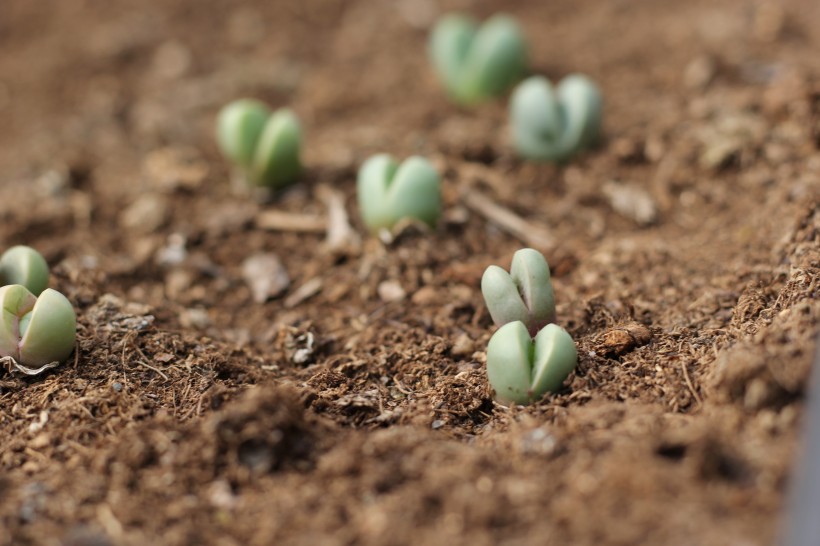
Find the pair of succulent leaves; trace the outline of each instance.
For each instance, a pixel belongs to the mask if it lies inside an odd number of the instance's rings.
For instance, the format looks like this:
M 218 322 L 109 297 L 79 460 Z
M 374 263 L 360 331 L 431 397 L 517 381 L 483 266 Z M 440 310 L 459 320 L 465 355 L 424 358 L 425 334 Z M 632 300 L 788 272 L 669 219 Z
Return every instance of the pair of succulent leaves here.
M 552 323 L 555 319 L 554 295 L 548 265 L 542 254 L 533 249 L 523 249 L 514 253 L 510 273 L 497 266 L 489 266 L 482 277 L 482 292 L 493 320 L 500 327 L 488 343 L 487 358 L 488 377 L 499 402 L 525 404 L 541 398 L 545 393 L 557 391 L 577 363 L 577 350 L 569 333 Z
M 407 219 L 418 221 L 430 227 L 434 227 L 441 213 L 442 204 L 439 174 L 427 159 L 417 156 L 409 157 L 400 164 L 389 154 L 378 154 L 368 159 L 360 168 L 357 179 L 357 195 L 360 212 L 364 222 L 372 232 L 390 230 L 401 221 Z
M 435 70 L 452 100 L 462 105 L 471 105 L 503 93 L 525 74 L 527 63 L 527 50 L 524 36 L 515 20 L 505 15 L 495 15 L 481 25 L 471 18 L 457 14 L 443 16 L 436 24 L 431 34 L 429 48 Z
M 74 347 L 76 335 L 76 315 L 69 301 L 60 293 L 52 289 L 46 289 L 37 297 L 22 285 L 15 284 L 0 287 L 0 303 L 2 310 L 0 317 L 0 357 L 11 358 L 16 364 L 24 366 L 21 370 L 41 368 L 56 362 L 61 362 L 68 358 Z
M 287 109 L 282 109 L 272 112 L 264 103 L 251 99 L 240 99 L 229 104 L 220 111 L 217 118 L 217 142 L 222 153 L 231 161 L 241 169 L 248 182 L 256 186 L 280 189 L 296 181 L 302 169 L 300 154 L 302 131 L 298 120 L 293 112 Z
M 56 362 L 62 362 L 69 356 L 74 347 L 76 336 L 76 316 L 71 304 L 64 295 L 52 289 L 47 288 L 49 275 L 48 265 L 43 257 L 31 247 L 17 246 L 6 251 L 0 258 L 0 344 L 0 358 L 11 358 L 18 369 L 30 373 L 32 369 L 41 368 Z
M 566 76 L 555 88 L 545 77 L 534 76 L 521 83 L 513 92 L 511 99 L 510 113 L 513 143 L 519 155 L 526 158 L 547 161 L 562 161 L 595 144 L 599 137 L 602 113 L 602 98 L 599 89 L 588 77 L 578 74 Z

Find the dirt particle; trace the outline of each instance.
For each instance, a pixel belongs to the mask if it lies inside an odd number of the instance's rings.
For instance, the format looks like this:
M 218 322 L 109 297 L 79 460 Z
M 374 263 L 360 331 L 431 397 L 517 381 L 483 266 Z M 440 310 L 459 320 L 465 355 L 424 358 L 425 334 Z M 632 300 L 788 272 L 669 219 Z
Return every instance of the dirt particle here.
M 714 77 L 716 72 L 716 64 L 711 56 L 698 56 L 687 64 L 683 77 L 683 82 L 686 87 L 693 90 L 702 90 L 707 87 Z
M 179 316 L 180 324 L 185 327 L 192 328 L 199 330 L 203 330 L 207 328 L 211 325 L 211 320 L 207 310 L 200 308 L 189 308 L 181 310 Z
M 48 446 L 51 442 L 51 436 L 47 433 L 40 433 L 32 439 L 29 445 L 32 449 L 39 450 L 44 448 Z
M 424 286 L 415 292 L 410 300 L 415 304 L 425 306 L 434 303 L 439 297 L 436 289 L 431 286 Z
M 195 190 L 200 187 L 209 172 L 207 164 L 202 160 L 200 155 L 195 149 L 186 147 L 167 147 L 155 150 L 149 153 L 143 161 L 142 170 L 144 177 L 151 186 L 160 191 L 173 191 L 178 189 Z
M 290 286 L 290 278 L 284 266 L 276 254 L 270 253 L 252 255 L 242 263 L 242 274 L 245 281 L 251 289 L 253 300 L 258 303 L 262 303 L 283 293 Z
M 148 193 L 141 196 L 124 210 L 120 217 L 120 225 L 124 228 L 139 234 L 146 234 L 153 233 L 166 223 L 170 215 L 170 207 L 168 201 L 163 197 L 157 194 Z
M 406 297 L 406 293 L 399 282 L 387 280 L 380 283 L 377 290 L 380 299 L 386 303 L 390 303 L 400 301 Z
M 610 182 L 603 186 L 604 195 L 606 195 L 613 210 L 625 217 L 631 219 L 639 225 L 644 226 L 651 225 L 657 220 L 658 214 L 658 209 L 654 200 L 648 192 L 644 189 L 635 185 Z
M 475 350 L 475 342 L 465 333 L 463 333 L 457 337 L 450 352 L 454 356 L 464 357 L 472 354 Z
M 596 352 L 600 354 L 616 356 L 621 356 L 631 351 L 636 348 L 647 344 L 652 338 L 652 333 L 650 329 L 644 325 L 636 322 L 633 322 L 612 328 L 603 334 L 600 344 L 596 345 Z

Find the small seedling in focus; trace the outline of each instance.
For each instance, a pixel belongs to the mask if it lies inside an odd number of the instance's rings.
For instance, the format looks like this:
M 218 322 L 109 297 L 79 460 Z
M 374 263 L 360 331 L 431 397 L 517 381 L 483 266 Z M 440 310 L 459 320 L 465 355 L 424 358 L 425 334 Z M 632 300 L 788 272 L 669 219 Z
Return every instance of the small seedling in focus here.
M 457 14 L 450 14 L 443 17 L 437 22 L 431 34 L 429 50 L 435 70 L 452 100 L 463 105 L 471 105 L 503 93 L 524 75 L 527 63 L 526 43 L 521 29 L 513 18 L 500 14 L 493 16 L 480 26 L 471 18 Z
M 520 156 L 531 159 L 547 161 L 564 161 L 580 151 L 593 145 L 599 136 L 602 116 L 602 98 L 598 87 L 586 76 L 575 74 L 566 77 L 555 88 L 545 77 L 533 76 L 518 85 L 512 94 L 510 114 L 514 147 Z
M 296 181 L 301 171 L 300 151 L 302 134 L 298 120 L 291 110 L 281 109 L 272 113 L 267 106 L 258 101 L 250 99 L 240 99 L 229 104 L 220 111 L 217 121 L 217 141 L 222 153 L 242 171 L 248 182 L 256 186 L 280 189 Z
M 28 246 L 18 245 L 9 249 L 0 256 L 0 286 L 15 284 L 23 285 L 36 296 L 40 295 L 47 287 L 49 278 L 49 270 L 46 260 L 34 249 Z
M 522 322 L 516 321 L 503 326 L 491 337 L 487 351 L 487 370 L 489 381 L 495 392 L 496 399 L 502 404 L 527 404 L 540 399 L 546 392 L 555 392 L 560 389 L 564 381 L 577 365 L 577 350 L 571 337 L 565 330 L 554 324 L 550 324 L 539 331 L 533 340 Z
M 485 270 L 481 283 L 482 293 L 492 318 L 496 325 L 501 326 L 514 321 L 521 321 L 533 335 L 547 324 L 555 320 L 555 309 L 553 288 L 551 283 L 550 270 L 546 260 L 541 253 L 533 249 L 526 248 L 517 251 L 514 255 L 509 273 L 500 267 L 492 265 Z
M 406 219 L 416 220 L 434 228 L 441 213 L 442 204 L 439 174 L 427 159 L 414 155 L 400 164 L 389 154 L 379 154 L 368 159 L 359 170 L 357 182 L 357 192 L 359 208 L 364 222 L 373 233 L 391 229 L 400 221 Z
M 76 316 L 72 306 L 65 296 L 52 289 L 45 289 L 38 298 L 22 285 L 14 284 L 0 288 L 0 304 L 2 308 L 0 319 L 0 358 L 13 360 L 16 364 L 31 368 L 38 368 L 65 361 L 73 350 L 76 337 Z

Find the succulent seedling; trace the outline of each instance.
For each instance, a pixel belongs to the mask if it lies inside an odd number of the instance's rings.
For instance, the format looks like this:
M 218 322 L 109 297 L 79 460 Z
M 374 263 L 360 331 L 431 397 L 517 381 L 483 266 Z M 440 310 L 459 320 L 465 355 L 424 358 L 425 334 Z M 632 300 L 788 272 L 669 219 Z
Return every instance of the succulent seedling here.
M 522 322 L 516 321 L 503 326 L 491 337 L 487 351 L 487 369 L 489 381 L 495 392 L 496 399 L 503 404 L 526 404 L 538 400 L 547 392 L 555 392 L 560 389 L 564 381 L 577 364 L 577 350 L 571 337 L 565 330 L 554 324 L 550 324 L 539 331 L 533 340 Z
M 563 161 L 595 143 L 600 132 L 602 112 L 602 97 L 598 88 L 588 77 L 578 74 L 566 76 L 555 88 L 545 77 L 533 76 L 518 85 L 512 94 L 510 112 L 513 143 L 519 155 L 526 158 L 547 161 Z
M 357 182 L 358 203 L 363 220 L 370 230 L 375 233 L 385 229 L 390 230 L 402 219 L 414 219 L 434 228 L 441 213 L 442 204 L 439 174 L 427 159 L 414 155 L 400 164 L 389 154 L 379 154 L 368 159 L 359 170 Z
M 2 310 L 0 317 L 0 358 L 11 359 L 17 364 L 27 367 L 36 368 L 66 360 L 73 350 L 76 336 L 76 316 L 72 306 L 65 296 L 52 289 L 46 289 L 37 297 L 22 285 L 14 284 L 0 288 L 0 303 Z
M 36 296 L 40 295 L 47 287 L 49 278 L 49 269 L 45 259 L 35 250 L 29 246 L 18 245 L 9 249 L 0 256 L 0 286 L 15 284 L 23 285 Z
M 533 336 L 545 325 L 555 320 L 554 294 L 550 276 L 550 270 L 546 260 L 542 254 L 534 249 L 526 248 L 517 251 L 514 255 L 509 273 L 500 267 L 492 265 L 485 270 L 481 283 L 482 293 L 493 321 L 499 326 L 515 321 L 521 321 Z
M 521 29 L 513 18 L 500 14 L 493 16 L 480 26 L 471 18 L 456 13 L 441 17 L 432 31 L 429 48 L 434 68 L 452 100 L 463 105 L 471 105 L 503 93 L 524 75 L 527 63 L 526 43 Z
M 279 189 L 296 181 L 301 171 L 300 150 L 302 135 L 300 125 L 295 115 L 290 110 L 282 109 L 272 113 L 264 103 L 250 99 L 240 99 L 229 104 L 220 111 L 217 121 L 217 142 L 223 154 L 241 170 L 249 183 L 257 186 Z

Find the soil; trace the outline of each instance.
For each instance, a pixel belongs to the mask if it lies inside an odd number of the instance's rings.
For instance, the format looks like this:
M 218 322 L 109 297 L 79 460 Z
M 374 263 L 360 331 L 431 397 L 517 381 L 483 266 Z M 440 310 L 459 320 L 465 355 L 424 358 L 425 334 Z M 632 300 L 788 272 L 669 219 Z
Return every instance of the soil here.
M 162 0 L 143 2 L 2 0 L 0 14 L 0 243 L 36 246 L 53 266 L 51 285 L 67 295 L 78 311 L 78 350 L 68 363 L 34 378 L 0 371 L 0 545 L 379 544 L 767 545 L 778 540 L 797 449 L 807 381 L 820 321 L 820 3 L 802 1 L 591 2 L 284 0 L 273 2 Z M 468 110 L 449 105 L 427 62 L 425 41 L 434 18 L 453 8 L 484 17 L 503 9 L 518 17 L 530 42 L 532 70 L 554 79 L 579 71 L 599 82 L 606 100 L 604 142 L 567 165 L 534 164 L 517 159 L 509 147 L 504 98 Z M 480 275 L 490 263 L 506 267 L 517 248 L 536 245 L 553 269 L 558 319 L 579 344 L 580 363 L 562 391 L 526 408 L 495 405 L 484 368 L 484 350 L 494 329 L 479 290 Z M 306 128 L 304 180 L 275 199 L 262 199 L 238 187 L 213 143 L 214 117 L 221 105 L 244 95 L 294 109 Z M 445 216 L 436 231 L 406 228 L 388 245 L 367 234 L 357 215 L 354 174 L 363 160 L 377 152 L 427 155 L 444 174 Z M 526 222 L 524 232 L 512 235 L 476 202 L 494 202 Z M 273 277 L 259 296 L 244 279 L 250 257 Z M 355 231 L 322 230 L 342 202 Z M 290 213 L 291 226 L 273 226 L 271 212 Z

